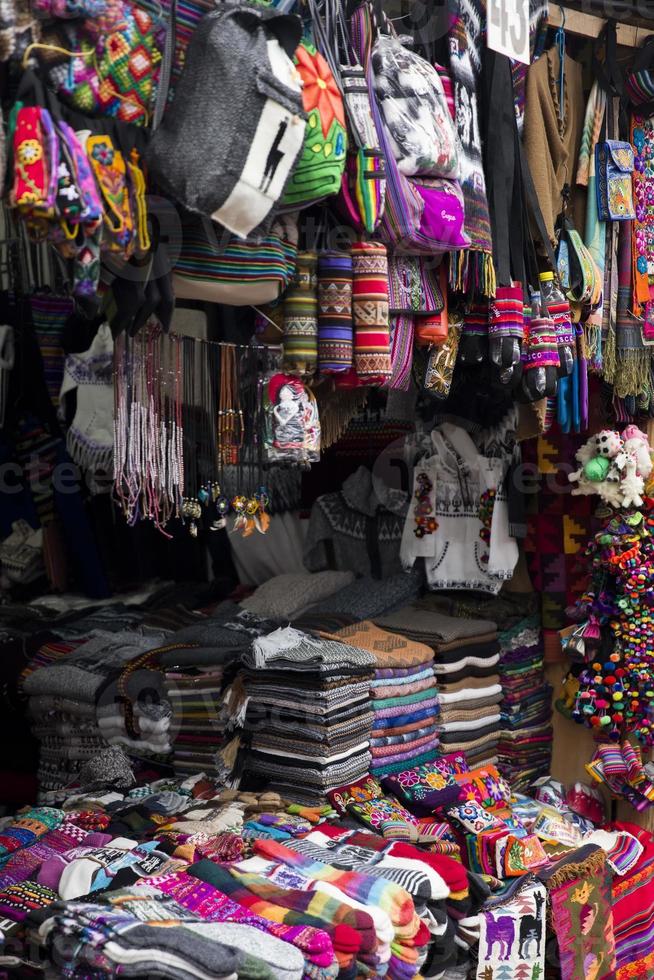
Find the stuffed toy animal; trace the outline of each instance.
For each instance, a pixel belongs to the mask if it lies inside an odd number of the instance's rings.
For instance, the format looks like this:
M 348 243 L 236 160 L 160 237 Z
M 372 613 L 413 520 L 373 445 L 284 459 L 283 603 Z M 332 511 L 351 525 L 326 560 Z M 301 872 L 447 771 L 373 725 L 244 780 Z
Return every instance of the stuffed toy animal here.
M 634 458 L 636 462 L 636 469 L 637 475 L 646 481 L 652 471 L 652 463 L 651 452 L 646 434 L 644 433 L 634 425 L 630 425 L 625 429 L 623 434 L 624 444 L 623 449 L 626 454 Z
M 581 467 L 569 475 L 569 481 L 577 484 L 572 491 L 572 495 L 587 495 L 596 494 L 609 505 L 616 509 L 642 506 L 646 481 L 653 471 L 652 456 L 647 436 L 635 426 L 629 425 L 622 434 L 612 430 L 604 430 L 588 439 L 575 456 Z
M 643 504 L 644 481 L 642 477 L 637 474 L 637 463 L 635 458 L 629 456 L 626 463 L 620 485 L 621 501 L 621 506 L 625 508 L 634 507 L 641 507 Z

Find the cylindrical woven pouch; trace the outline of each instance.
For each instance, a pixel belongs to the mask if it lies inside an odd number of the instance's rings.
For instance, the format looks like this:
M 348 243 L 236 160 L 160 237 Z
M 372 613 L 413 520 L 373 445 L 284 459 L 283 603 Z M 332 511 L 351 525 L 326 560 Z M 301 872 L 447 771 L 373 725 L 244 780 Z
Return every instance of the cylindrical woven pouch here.
M 313 252 L 300 252 L 297 257 L 296 271 L 293 281 L 286 294 L 284 305 L 284 370 L 305 376 L 311 376 L 316 372 L 318 357 L 318 310 L 317 287 L 317 254 Z
M 318 258 L 318 363 L 320 374 L 341 374 L 352 366 L 353 350 L 352 294 L 352 256 L 349 252 L 339 251 L 323 251 Z
M 388 297 L 388 264 L 386 248 L 383 244 L 374 242 L 357 242 L 352 245 L 353 273 L 353 315 L 355 335 L 355 367 L 358 378 L 379 377 L 389 377 L 392 373 L 390 353 L 390 339 Z
M 523 291 L 522 286 L 518 284 L 513 286 L 497 286 L 495 298 L 490 299 L 488 313 L 488 333 L 490 337 L 513 338 L 524 340 Z

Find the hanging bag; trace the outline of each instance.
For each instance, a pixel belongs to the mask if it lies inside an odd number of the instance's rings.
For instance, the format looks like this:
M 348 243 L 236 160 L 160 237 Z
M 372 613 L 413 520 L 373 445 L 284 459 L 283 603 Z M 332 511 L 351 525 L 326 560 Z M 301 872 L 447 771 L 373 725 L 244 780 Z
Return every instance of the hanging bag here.
M 401 173 L 396 162 L 391 141 L 376 98 L 372 53 L 379 32 L 370 4 L 364 3 L 355 10 L 351 21 L 353 46 L 365 70 L 374 118 L 386 160 L 387 188 L 386 206 L 380 227 L 380 235 L 386 243 L 409 252 L 435 254 L 467 248 L 471 242 L 464 232 L 464 210 L 461 189 L 456 181 L 420 179 L 415 181 Z
M 600 221 L 618 221 L 633 220 L 636 216 L 633 202 L 632 177 L 634 170 L 634 150 L 629 142 L 608 139 L 597 144 L 595 150 L 596 158 L 596 184 L 598 215 Z
M 196 300 L 237 306 L 266 304 L 277 300 L 291 281 L 295 268 L 297 254 L 298 230 L 295 214 L 279 216 L 268 234 L 260 239 L 242 239 L 226 234 L 222 228 L 206 218 L 186 213 L 181 221 L 182 239 L 177 248 L 178 257 L 173 268 L 172 284 L 177 299 Z
M 152 174 L 165 190 L 185 208 L 210 218 L 241 238 L 269 233 L 279 209 L 281 200 L 303 148 L 306 123 L 299 75 L 291 60 L 301 38 L 301 22 L 297 17 L 278 14 L 276 8 L 225 2 L 203 18 L 190 41 L 184 68 L 174 95 L 151 141 L 147 160 Z
M 142 126 L 147 125 L 154 107 L 160 74 L 165 34 L 163 22 L 130 0 L 113 0 L 105 14 L 83 20 L 60 21 L 44 32 L 41 44 L 34 49 L 36 57 L 46 76 L 48 84 L 68 105 L 86 114 L 107 116 Z
M 313 44 L 303 39 L 295 52 L 294 61 L 303 83 L 302 92 L 303 105 L 307 118 L 303 149 L 284 193 L 282 201 L 283 206 L 295 209 L 307 207 L 339 192 L 344 171 L 347 147 L 347 133 L 343 100 L 335 79 L 326 60 Z
M 308 0 L 317 46 L 328 62 L 342 93 L 348 128 L 349 146 L 336 207 L 357 232 L 372 234 L 376 229 L 384 212 L 386 189 L 384 158 L 372 111 L 365 73 L 352 51 L 341 5 L 335 0 L 324 0 L 319 7 L 316 0 Z

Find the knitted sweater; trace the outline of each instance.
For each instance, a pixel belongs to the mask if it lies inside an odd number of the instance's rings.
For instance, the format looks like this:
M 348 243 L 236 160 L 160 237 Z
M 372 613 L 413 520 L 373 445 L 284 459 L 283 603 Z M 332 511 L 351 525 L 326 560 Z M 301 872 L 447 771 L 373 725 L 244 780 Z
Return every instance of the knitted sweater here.
M 585 101 L 583 97 L 582 66 L 566 55 L 564 63 L 564 111 L 562 121 L 559 115 L 558 81 L 560 66 L 560 57 L 555 46 L 542 55 L 528 70 L 526 88 L 526 105 L 524 123 L 524 145 L 527 159 L 547 231 L 553 244 L 555 243 L 554 227 L 562 208 L 562 194 L 565 183 L 573 188 L 583 126 Z
M 365 467 L 361 466 L 356 472 L 346 479 L 340 492 L 323 495 L 317 499 L 312 510 L 304 555 L 305 566 L 313 572 L 329 568 L 351 571 L 358 575 L 371 575 L 375 578 L 384 578 L 400 571 L 399 549 L 408 501 L 404 493 L 387 487 L 372 475 Z

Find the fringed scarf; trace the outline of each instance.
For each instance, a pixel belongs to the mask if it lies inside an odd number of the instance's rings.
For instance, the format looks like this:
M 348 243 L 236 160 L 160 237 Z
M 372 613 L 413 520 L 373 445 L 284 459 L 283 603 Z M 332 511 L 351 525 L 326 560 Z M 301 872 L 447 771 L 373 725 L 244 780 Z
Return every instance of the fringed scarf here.
M 610 331 L 604 357 L 604 378 L 614 385 L 615 393 L 618 398 L 637 395 L 650 388 L 651 354 L 650 349 L 643 344 L 643 328 L 640 321 L 632 312 L 632 282 L 631 278 L 632 264 L 632 236 L 629 223 L 620 223 L 619 236 L 617 308 L 615 332 Z
M 34 328 L 43 363 L 44 375 L 49 395 L 54 407 L 58 408 L 61 385 L 64 373 L 65 354 L 62 343 L 65 326 L 74 309 L 73 301 L 68 297 L 57 296 L 47 293 L 38 293 L 29 298 Z
M 603 277 L 605 272 L 606 246 L 606 223 L 600 221 L 598 216 L 596 186 L 595 147 L 599 141 L 606 112 L 607 100 L 605 91 L 595 82 L 591 90 L 587 104 L 577 169 L 577 185 L 587 187 L 586 223 L 584 237 L 584 242 Z M 604 301 L 599 308 L 592 312 L 584 324 L 584 332 L 586 348 L 591 367 L 600 372 L 602 368 L 602 326 Z
M 586 980 L 590 977 L 599 980 L 613 977 L 615 969 L 615 945 L 611 899 L 611 875 L 604 851 L 591 845 L 579 849 L 560 861 L 550 870 L 539 875 L 546 885 L 550 904 L 551 924 L 557 940 L 561 976 L 569 980 Z
M 455 121 L 460 144 L 461 175 L 460 180 L 465 206 L 465 232 L 471 239 L 470 249 L 452 253 L 450 257 L 450 284 L 456 291 L 492 296 L 495 292 L 495 273 L 492 257 L 492 239 L 483 165 L 478 106 L 478 86 L 480 81 L 482 48 L 485 42 L 486 18 L 484 0 L 448 0 L 450 23 L 449 41 L 450 47 L 450 71 L 454 90 Z

